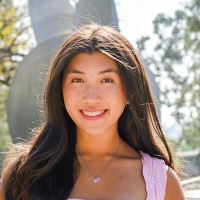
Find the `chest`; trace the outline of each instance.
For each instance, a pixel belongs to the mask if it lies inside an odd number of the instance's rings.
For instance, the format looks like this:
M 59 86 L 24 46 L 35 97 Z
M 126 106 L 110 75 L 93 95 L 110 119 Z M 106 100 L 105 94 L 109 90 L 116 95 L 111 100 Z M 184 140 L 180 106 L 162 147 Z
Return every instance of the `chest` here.
M 116 199 L 122 200 L 120 199 L 145 200 L 146 198 L 146 191 L 144 178 L 142 172 L 142 166 L 141 161 L 126 160 L 123 162 L 114 161 L 102 174 L 101 172 L 102 166 L 98 166 L 95 162 L 94 166 L 91 162 L 92 170 L 93 168 L 92 174 L 90 169 L 86 166 L 82 164 L 80 173 L 70 197 L 70 198 L 91 199 L 89 200 L 96 199 Z M 95 176 L 99 176 L 99 172 L 101 180 L 97 183 L 94 183 Z

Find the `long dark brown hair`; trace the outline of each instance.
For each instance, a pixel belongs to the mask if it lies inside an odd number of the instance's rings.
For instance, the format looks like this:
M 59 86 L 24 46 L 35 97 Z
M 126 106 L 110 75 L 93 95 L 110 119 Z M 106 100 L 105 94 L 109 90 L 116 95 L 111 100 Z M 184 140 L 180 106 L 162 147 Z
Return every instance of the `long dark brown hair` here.
M 2 185 L 1 189 L 2 199 L 11 200 L 66 200 L 73 188 L 79 173 L 80 168 L 75 149 L 76 145 L 76 132 L 75 125 L 63 105 L 62 85 L 63 73 L 71 59 L 77 54 L 83 52 L 89 53 L 98 52 L 102 52 L 116 61 L 118 65 L 126 96 L 129 103 L 126 107 L 118 122 L 118 130 L 121 138 L 135 150 L 147 153 L 151 156 L 164 160 L 167 165 L 176 170 L 170 148 L 165 139 L 159 120 L 144 67 L 136 51 L 127 39 L 122 36 L 119 32 L 110 27 L 93 24 L 83 26 L 66 39 L 51 64 L 48 75 L 47 82 L 44 94 L 45 122 L 39 127 L 33 131 L 31 138 L 27 143 L 14 146 L 15 151 L 11 152 L 5 161 L 2 176 Z

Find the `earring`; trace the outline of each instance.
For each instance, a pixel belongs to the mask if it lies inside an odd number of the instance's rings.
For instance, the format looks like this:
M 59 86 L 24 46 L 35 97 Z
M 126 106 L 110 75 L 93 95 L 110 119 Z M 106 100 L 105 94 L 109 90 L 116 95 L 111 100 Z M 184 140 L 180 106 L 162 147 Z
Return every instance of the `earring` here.
M 127 104 L 131 104 L 130 103 L 127 99 L 125 103 Z
M 130 109 L 130 103 L 127 103 L 125 106 L 125 108 Z
M 61 105 L 64 107 L 66 106 L 62 103 Z

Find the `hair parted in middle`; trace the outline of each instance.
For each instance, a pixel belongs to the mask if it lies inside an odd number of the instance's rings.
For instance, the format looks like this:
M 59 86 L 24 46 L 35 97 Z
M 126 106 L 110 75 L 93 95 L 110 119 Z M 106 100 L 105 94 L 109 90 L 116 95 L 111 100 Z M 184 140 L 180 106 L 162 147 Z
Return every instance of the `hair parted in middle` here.
M 139 150 L 147 153 L 154 157 L 160 158 L 164 159 L 165 163 L 173 168 L 174 166 L 171 151 L 164 137 L 154 101 L 148 81 L 144 66 L 137 52 L 129 41 L 122 35 L 119 32 L 108 26 L 101 26 L 97 24 L 92 24 L 83 26 L 68 37 L 60 49 L 51 65 L 50 72 L 48 78 L 48 84 L 46 89 L 47 115 L 47 120 L 50 124 L 60 127 L 60 119 L 66 119 L 66 122 L 71 122 L 70 118 L 67 113 L 66 109 L 61 104 L 63 103 L 62 90 L 62 79 L 63 73 L 68 64 L 73 57 L 74 56 L 79 53 L 91 53 L 100 52 L 108 56 L 116 61 L 118 65 L 126 97 L 128 104 L 119 120 L 118 127 L 120 136 L 131 146 L 136 150 Z M 161 146 L 159 140 L 161 140 L 165 147 L 164 152 Z M 68 133 L 73 130 L 68 129 Z

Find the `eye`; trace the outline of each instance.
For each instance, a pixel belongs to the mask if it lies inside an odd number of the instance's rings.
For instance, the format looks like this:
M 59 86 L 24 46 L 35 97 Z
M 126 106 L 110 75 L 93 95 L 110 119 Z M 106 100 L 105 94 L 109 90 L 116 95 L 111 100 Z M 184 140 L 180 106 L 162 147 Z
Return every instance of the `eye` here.
M 76 78 L 72 79 L 72 82 L 77 82 L 75 83 L 83 82 L 83 80 L 79 78 Z
M 113 81 L 113 80 L 109 78 L 106 78 L 101 81 L 104 83 L 112 83 Z

